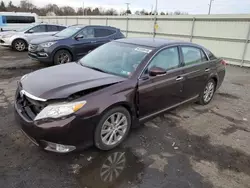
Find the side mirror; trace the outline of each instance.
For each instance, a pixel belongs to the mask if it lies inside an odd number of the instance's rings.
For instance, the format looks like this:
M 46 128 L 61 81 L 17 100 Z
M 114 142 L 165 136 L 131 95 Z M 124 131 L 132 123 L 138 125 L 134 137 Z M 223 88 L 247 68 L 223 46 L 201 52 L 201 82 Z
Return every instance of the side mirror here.
M 149 75 L 152 76 L 161 76 L 166 74 L 167 73 L 165 69 L 158 67 L 153 67 L 149 69 Z
M 80 35 L 75 36 L 76 41 L 77 40 L 85 38 L 84 37 L 84 36 L 80 34 Z
M 34 30 L 32 29 L 27 32 L 29 33 L 34 33 Z

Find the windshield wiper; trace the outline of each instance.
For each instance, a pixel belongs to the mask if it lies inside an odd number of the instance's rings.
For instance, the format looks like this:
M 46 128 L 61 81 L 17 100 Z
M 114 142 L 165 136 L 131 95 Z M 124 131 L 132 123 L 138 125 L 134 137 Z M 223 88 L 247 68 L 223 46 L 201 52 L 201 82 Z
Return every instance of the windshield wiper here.
M 81 65 L 94 70 L 105 73 L 109 73 L 101 69 L 94 67 L 83 65 L 81 63 Z

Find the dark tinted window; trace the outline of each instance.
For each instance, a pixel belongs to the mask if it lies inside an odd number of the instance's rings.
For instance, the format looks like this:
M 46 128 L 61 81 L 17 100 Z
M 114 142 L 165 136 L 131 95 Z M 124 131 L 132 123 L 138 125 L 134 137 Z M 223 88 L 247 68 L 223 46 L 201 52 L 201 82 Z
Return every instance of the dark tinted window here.
M 98 28 L 93 29 L 95 30 L 95 37 L 104 37 L 109 36 L 115 33 L 117 31 L 109 29 Z
M 6 18 L 6 23 L 34 23 L 35 21 L 35 17 L 31 16 L 5 16 Z
M 47 25 L 47 28 L 48 32 L 53 32 L 58 31 L 58 27 L 54 25 Z
M 210 60 L 214 60 L 217 59 L 212 52 L 206 49 L 205 50 L 205 51 L 208 56 Z
M 65 29 L 67 27 L 61 26 L 56 26 L 58 27 L 58 31 L 61 31 Z
M 78 35 L 84 35 L 82 36 L 86 39 L 87 38 L 94 38 L 94 29 L 90 27 L 85 27 L 87 28 L 81 29 L 83 30 L 79 32 Z
M 185 65 L 188 65 L 200 63 L 206 61 L 207 61 L 206 57 L 203 51 L 202 52 L 199 48 L 191 47 L 181 47 L 181 48 L 183 55 Z
M 150 64 L 148 69 L 155 66 L 155 67 L 159 67 L 167 70 L 177 68 L 179 65 L 179 57 L 178 48 L 176 47 L 171 47 L 173 48 L 168 48 L 161 51 L 154 57 Z
M 39 25 L 37 26 L 36 26 L 30 29 L 28 32 L 32 30 L 34 34 L 35 33 L 46 32 L 46 25 Z

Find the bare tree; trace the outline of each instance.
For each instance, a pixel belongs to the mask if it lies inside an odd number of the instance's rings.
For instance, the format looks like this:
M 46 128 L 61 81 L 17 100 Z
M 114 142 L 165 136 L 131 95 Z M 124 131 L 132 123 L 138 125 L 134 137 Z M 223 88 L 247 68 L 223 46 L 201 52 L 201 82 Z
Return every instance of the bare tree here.
M 6 11 L 7 10 L 5 6 L 5 3 L 2 1 L 1 0 L 0 7 L 0 11 Z

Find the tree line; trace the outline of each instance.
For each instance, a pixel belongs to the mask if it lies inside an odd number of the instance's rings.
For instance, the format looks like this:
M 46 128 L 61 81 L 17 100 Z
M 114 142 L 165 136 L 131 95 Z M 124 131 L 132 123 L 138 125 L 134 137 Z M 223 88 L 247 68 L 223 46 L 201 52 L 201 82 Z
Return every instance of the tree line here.
M 65 6 L 59 7 L 58 5 L 54 4 L 49 4 L 43 7 L 38 7 L 34 5 L 31 1 L 27 0 L 21 0 L 19 5 L 14 5 L 10 0 L 6 5 L 2 0 L 0 3 L 0 11 L 17 12 L 33 12 L 41 16 L 51 15 L 50 16 L 56 15 L 60 16 L 81 15 L 124 15 L 133 13 L 129 10 L 118 13 L 118 11 L 112 8 L 108 9 L 106 9 L 95 7 L 96 8 L 87 7 L 83 9 L 82 7 L 75 9 L 69 6 Z M 155 13 L 153 12 L 149 12 L 145 10 L 139 10 L 134 12 L 137 15 L 152 15 Z M 176 14 L 174 15 L 186 14 L 188 14 L 184 12 L 177 11 L 173 12 L 164 12 L 156 13 L 161 15 Z

